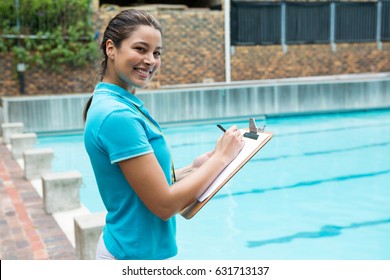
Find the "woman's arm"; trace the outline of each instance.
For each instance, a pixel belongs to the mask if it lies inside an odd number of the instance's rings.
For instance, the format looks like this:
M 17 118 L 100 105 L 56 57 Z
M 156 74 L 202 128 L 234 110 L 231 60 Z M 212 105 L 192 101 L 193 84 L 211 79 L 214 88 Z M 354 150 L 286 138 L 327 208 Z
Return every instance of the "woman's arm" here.
M 214 151 L 210 151 L 199 156 L 193 161 L 193 163 L 181 168 L 177 169 L 175 169 L 176 181 L 177 182 L 181 180 L 188 175 L 199 168 L 201 166 L 213 155 Z
M 165 221 L 183 209 L 199 197 L 221 172 L 236 156 L 243 146 L 244 142 L 241 135 L 235 125 L 225 132 L 223 136 L 217 143 L 215 150 L 206 162 L 194 170 L 170 187 L 167 182 L 164 174 L 154 154 L 148 154 L 120 162 L 119 165 L 127 180 L 137 194 L 150 211 Z

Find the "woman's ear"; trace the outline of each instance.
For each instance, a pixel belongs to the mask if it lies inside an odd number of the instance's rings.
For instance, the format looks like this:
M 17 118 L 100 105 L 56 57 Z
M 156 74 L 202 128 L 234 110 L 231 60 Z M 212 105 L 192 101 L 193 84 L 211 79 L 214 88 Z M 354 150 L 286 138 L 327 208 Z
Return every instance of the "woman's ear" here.
M 108 58 L 113 60 L 115 59 L 116 49 L 114 42 L 110 39 L 109 38 L 106 42 L 105 49 L 106 47 L 106 53 Z

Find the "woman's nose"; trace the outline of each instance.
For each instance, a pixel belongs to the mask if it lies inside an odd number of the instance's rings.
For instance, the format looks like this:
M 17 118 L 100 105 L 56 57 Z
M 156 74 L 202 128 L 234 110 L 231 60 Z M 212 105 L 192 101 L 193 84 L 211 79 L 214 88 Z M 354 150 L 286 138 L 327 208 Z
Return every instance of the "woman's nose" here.
M 154 65 L 156 64 L 156 60 L 153 53 L 146 53 L 145 55 L 144 62 L 149 65 Z

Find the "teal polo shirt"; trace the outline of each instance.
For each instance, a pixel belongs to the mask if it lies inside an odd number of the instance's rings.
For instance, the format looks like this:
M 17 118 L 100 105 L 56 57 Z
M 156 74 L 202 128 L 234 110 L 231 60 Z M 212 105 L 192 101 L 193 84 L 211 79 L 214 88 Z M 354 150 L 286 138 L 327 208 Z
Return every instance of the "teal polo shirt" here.
M 171 168 L 172 160 L 170 150 L 161 131 L 159 124 L 154 120 L 143 106 L 143 102 L 134 95 L 116 85 L 105 83 L 99 83 L 94 90 L 92 103 L 88 112 L 84 134 L 84 143 L 92 165 L 100 194 L 107 211 L 106 224 L 103 230 L 105 244 L 109 252 L 117 259 L 164 259 L 172 257 L 177 254 L 176 236 L 176 222 L 174 217 L 165 222 L 151 212 L 143 203 L 129 184 L 117 163 L 121 161 L 144 155 L 150 153 L 154 153 L 165 175 L 168 184 L 171 185 Z

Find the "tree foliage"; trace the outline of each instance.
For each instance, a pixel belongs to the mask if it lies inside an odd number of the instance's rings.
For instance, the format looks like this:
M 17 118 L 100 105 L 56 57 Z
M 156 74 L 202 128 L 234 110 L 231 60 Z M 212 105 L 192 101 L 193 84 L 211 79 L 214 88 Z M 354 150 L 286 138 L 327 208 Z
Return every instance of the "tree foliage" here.
M 0 52 L 12 52 L 17 60 L 17 63 L 22 62 L 30 66 L 35 65 L 56 69 L 60 69 L 62 64 L 67 64 L 75 66 L 83 66 L 96 58 L 97 48 L 91 23 L 90 0 L 0 0 L 0 18 L 2 19 L 0 23 Z

